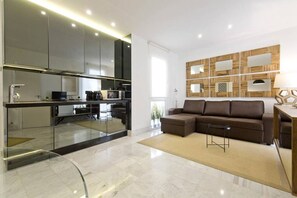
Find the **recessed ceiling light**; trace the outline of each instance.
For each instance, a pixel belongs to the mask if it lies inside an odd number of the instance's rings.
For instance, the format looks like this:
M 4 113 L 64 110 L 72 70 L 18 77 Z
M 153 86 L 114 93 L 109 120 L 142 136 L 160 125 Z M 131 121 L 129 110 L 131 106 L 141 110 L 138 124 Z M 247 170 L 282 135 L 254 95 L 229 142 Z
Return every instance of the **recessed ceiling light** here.
M 89 9 L 86 10 L 87 15 L 92 15 L 92 11 Z
M 232 29 L 233 25 L 231 24 L 229 24 L 228 27 L 228 29 Z
M 111 22 L 110 26 L 111 25 L 113 27 L 117 26 L 116 25 L 116 23 L 115 22 Z
M 96 31 L 95 36 L 99 36 L 99 32 L 98 34 Z
M 198 37 L 199 39 L 202 38 L 202 34 L 198 34 Z
M 72 27 L 76 27 L 76 24 L 74 23 L 71 24 Z
M 46 15 L 46 12 L 45 11 L 41 11 L 42 16 L 43 15 Z
M 112 64 L 114 61 L 115 60 L 111 60 Z

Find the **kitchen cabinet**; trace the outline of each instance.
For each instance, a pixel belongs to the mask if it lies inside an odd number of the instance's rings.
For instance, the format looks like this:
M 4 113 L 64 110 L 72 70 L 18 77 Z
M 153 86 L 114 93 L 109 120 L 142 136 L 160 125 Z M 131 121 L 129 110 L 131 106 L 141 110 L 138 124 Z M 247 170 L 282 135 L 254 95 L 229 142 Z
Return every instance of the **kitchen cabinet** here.
M 131 44 L 127 42 L 123 41 L 119 39 L 115 41 L 115 76 L 118 80 L 119 79 L 131 80 Z
M 49 68 L 54 70 L 75 72 L 80 73 L 84 73 L 84 26 L 78 23 L 57 14 L 51 13 L 49 17 Z
M 100 55 L 101 57 L 100 50 L 100 41 L 101 33 L 98 32 L 98 31 L 90 29 L 86 27 L 85 28 L 85 64 L 84 62 L 85 68 L 85 74 L 92 75 L 99 75 L 101 74 Z
M 123 41 L 123 79 L 127 80 L 131 80 L 131 44 Z
M 114 74 L 115 67 L 114 69 L 115 55 L 115 42 L 117 39 L 113 37 L 103 33 L 100 33 L 100 37 L 101 45 L 100 44 L 101 50 L 101 75 L 104 76 L 112 77 L 116 76 Z
M 5 64 L 21 65 L 45 68 L 48 68 L 48 13 L 44 9 L 37 6 L 27 1 L 11 0 L 5 0 L 4 5 L 4 50 L 4 59 Z

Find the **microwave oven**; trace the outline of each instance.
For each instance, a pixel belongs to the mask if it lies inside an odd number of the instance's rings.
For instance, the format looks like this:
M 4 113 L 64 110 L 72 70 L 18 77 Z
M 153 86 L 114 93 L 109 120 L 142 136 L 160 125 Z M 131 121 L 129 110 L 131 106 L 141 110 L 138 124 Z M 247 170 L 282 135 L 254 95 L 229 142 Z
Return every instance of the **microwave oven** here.
M 67 99 L 67 92 L 61 91 L 52 91 L 52 100 L 62 101 Z
M 103 99 L 110 100 L 120 100 L 122 99 L 121 94 L 122 94 L 121 91 L 117 90 L 101 90 L 102 96 L 103 94 Z

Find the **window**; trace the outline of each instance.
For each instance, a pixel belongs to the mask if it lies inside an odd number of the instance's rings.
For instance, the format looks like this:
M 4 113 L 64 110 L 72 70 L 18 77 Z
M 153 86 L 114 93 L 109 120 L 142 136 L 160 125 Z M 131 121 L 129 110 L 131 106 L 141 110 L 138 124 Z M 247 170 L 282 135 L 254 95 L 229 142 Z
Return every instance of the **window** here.
M 151 81 L 152 93 L 152 97 L 166 97 L 167 95 L 167 64 L 165 60 L 159 58 L 153 57 L 151 59 Z

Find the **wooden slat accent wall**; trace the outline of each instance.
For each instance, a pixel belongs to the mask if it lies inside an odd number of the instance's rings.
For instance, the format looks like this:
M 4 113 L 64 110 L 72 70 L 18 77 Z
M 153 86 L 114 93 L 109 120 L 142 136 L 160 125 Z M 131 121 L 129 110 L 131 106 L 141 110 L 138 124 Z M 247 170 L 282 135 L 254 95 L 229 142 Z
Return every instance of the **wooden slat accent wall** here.
M 227 76 L 225 77 L 211 78 L 210 81 L 210 96 L 213 97 L 239 97 L 239 76 Z M 233 91 L 231 92 L 215 92 L 215 87 L 216 83 L 220 83 L 222 82 L 233 82 Z
M 209 78 L 204 78 L 206 79 L 199 79 L 191 80 L 187 80 L 186 85 L 186 89 L 187 97 L 209 97 Z M 203 84 L 204 86 L 204 92 L 200 93 L 195 93 L 191 92 L 191 84 Z
M 259 74 L 245 75 L 241 76 L 241 87 L 240 96 L 243 97 L 273 97 L 277 94 L 278 90 L 279 89 L 273 88 L 274 83 L 275 75 L 280 72 L 275 72 L 273 73 L 265 73 Z M 252 80 L 256 80 L 259 79 L 271 79 L 271 91 L 265 91 L 253 92 L 249 92 L 247 91 L 248 87 L 248 81 Z
M 204 78 L 209 77 L 209 59 L 200 59 L 202 60 L 198 60 L 189 62 L 186 63 L 186 75 L 187 79 L 200 78 Z M 195 74 L 191 74 L 191 67 L 197 65 L 204 65 L 204 71 L 203 73 Z
M 280 68 L 280 45 L 277 45 L 273 46 L 262 48 L 252 50 L 241 52 L 241 72 L 242 74 L 249 73 L 255 73 L 259 72 L 272 71 L 279 70 Z M 271 63 L 270 65 L 263 65 L 251 67 L 248 67 L 247 62 L 248 64 L 248 57 L 258 55 L 265 54 L 267 53 L 271 53 L 272 56 L 270 57 L 272 58 Z
M 234 54 L 229 54 L 215 57 L 211 58 L 210 59 L 210 76 L 215 76 L 230 75 L 239 74 L 239 53 L 232 53 Z M 218 71 L 214 71 L 216 70 L 215 65 L 216 62 L 225 61 L 227 60 L 232 60 L 233 62 L 232 70 Z

